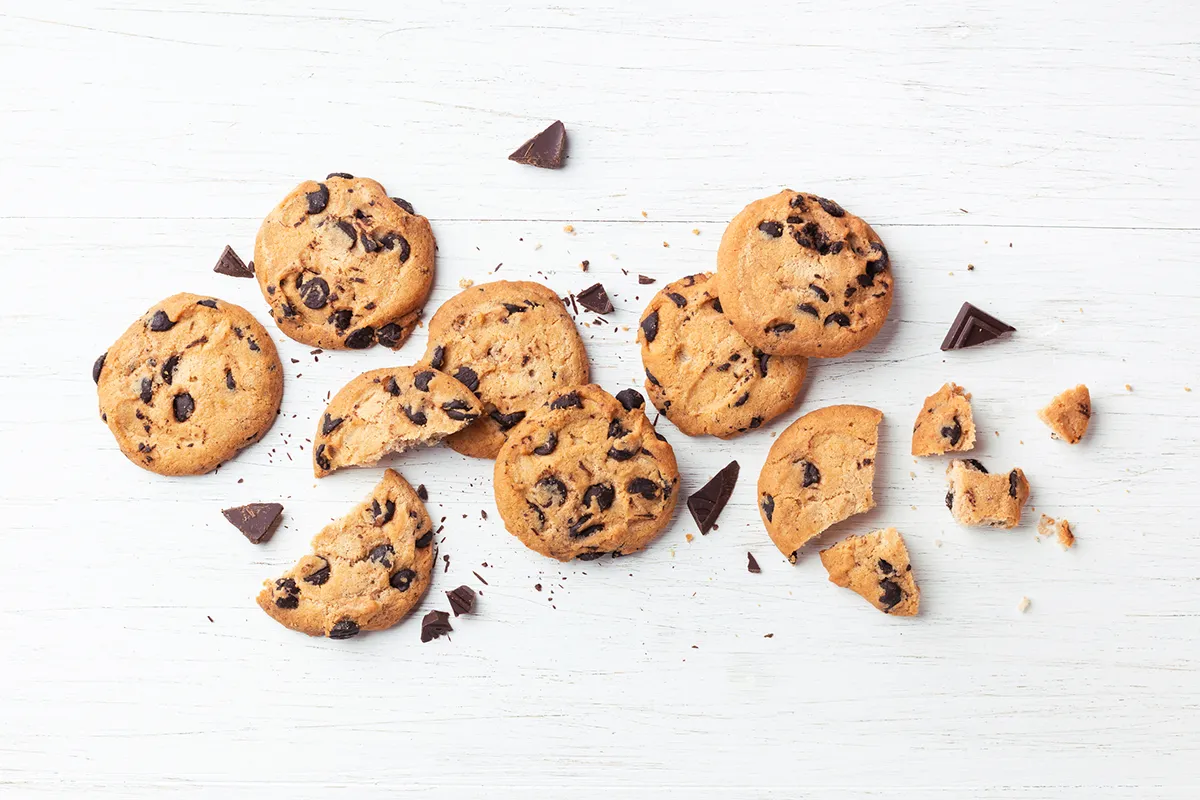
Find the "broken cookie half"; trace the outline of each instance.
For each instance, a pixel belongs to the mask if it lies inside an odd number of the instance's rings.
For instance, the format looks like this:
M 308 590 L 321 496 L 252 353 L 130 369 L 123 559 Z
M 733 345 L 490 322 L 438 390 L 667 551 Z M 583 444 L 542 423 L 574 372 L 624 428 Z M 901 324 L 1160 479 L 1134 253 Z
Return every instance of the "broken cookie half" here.
M 837 522 L 874 507 L 873 482 L 881 411 L 864 406 L 840 405 L 819 409 L 799 418 L 784 431 L 772 446 L 758 481 L 759 510 L 769 535 L 780 551 L 794 563 L 797 552 L 804 544 Z
M 1038 416 L 1051 430 L 1053 438 L 1066 440 L 1069 444 L 1077 444 L 1087 432 L 1092 411 L 1091 406 L 1090 393 L 1086 385 L 1081 384 L 1060 394 L 1052 400 L 1050 404 L 1038 412 Z
M 873 531 L 863 536 L 852 536 L 829 548 L 821 551 L 820 557 L 832 583 L 856 592 L 881 611 L 896 616 L 915 616 L 919 611 L 920 591 L 913 575 L 909 555 L 902 536 L 893 528 Z
M 956 521 L 965 526 L 986 526 L 1009 529 L 1020 523 L 1022 510 L 1029 496 L 1029 484 L 1022 470 L 1016 467 L 1007 473 L 992 474 L 976 459 L 953 460 L 947 468 L 949 488 L 946 498 L 946 504 Z
M 416 607 L 430 585 L 434 561 L 433 526 L 421 500 L 404 478 L 390 468 L 369 496 L 345 517 L 326 526 L 312 541 L 312 551 L 275 581 L 266 581 L 256 601 L 267 614 L 288 628 L 314 636 L 345 639 L 364 631 L 382 630 L 394 625 Z
M 428 367 L 399 367 L 369 371 L 353 379 L 335 395 L 320 420 L 314 440 L 314 474 L 321 478 L 342 467 L 375 464 L 387 455 L 433 444 L 467 427 L 482 414 L 482 406 L 469 387 L 458 380 Z
M 971 395 L 955 383 L 947 383 L 936 393 L 926 398 L 923 407 L 914 424 L 911 451 L 913 456 L 925 456 L 972 450 L 975 444 L 976 433 L 970 403 Z

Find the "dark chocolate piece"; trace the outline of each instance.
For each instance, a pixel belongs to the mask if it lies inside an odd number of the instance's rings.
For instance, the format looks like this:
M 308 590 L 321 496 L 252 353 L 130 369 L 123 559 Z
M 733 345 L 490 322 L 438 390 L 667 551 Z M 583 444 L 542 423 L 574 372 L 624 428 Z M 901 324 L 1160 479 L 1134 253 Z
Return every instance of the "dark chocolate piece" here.
M 255 278 L 255 271 L 244 262 L 230 246 L 226 245 L 214 268 L 214 272 L 228 276 L 242 278 Z
M 467 585 L 462 585 L 455 589 L 446 592 L 447 597 L 455 617 L 465 614 L 469 614 L 473 612 L 476 604 L 476 591 Z
M 567 153 L 567 137 L 564 124 L 560 121 L 556 121 L 547 128 L 527 141 L 509 156 L 509 160 L 522 164 L 549 169 L 560 169 L 564 164 Z
M 990 341 L 1016 329 L 979 309 L 968 302 L 964 302 L 941 345 L 943 351 L 970 347 Z
M 752 553 L 748 552 L 747 554 L 748 558 L 748 563 L 747 568 L 750 573 L 757 574 L 761 573 L 761 568 Z
M 590 311 L 599 314 L 607 314 L 614 311 L 614 307 L 604 287 L 600 283 L 596 283 L 575 295 L 579 305 Z
M 283 506 L 278 503 L 253 503 L 221 510 L 224 517 L 232 524 L 253 544 L 260 544 L 269 541 L 282 514 Z
M 422 619 L 421 642 L 428 642 L 441 636 L 450 633 L 453 629 L 449 621 L 449 613 L 444 611 L 432 610 Z
M 688 508 L 701 533 L 706 534 L 711 530 L 718 517 L 730 498 L 739 476 L 740 468 L 737 461 L 732 461 L 715 475 L 710 481 L 688 498 L 687 503 Z

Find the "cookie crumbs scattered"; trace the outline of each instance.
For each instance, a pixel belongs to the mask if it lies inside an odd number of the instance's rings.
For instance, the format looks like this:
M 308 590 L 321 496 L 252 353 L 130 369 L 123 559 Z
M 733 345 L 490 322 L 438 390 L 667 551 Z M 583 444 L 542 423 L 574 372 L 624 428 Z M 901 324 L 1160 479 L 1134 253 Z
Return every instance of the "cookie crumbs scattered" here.
M 569 234 L 575 235 L 575 229 L 573 225 L 568 224 L 563 227 L 563 231 Z
M 444 573 L 448 572 L 449 567 L 450 563 L 450 554 L 443 554 L 444 566 Z
M 459 288 L 465 289 L 469 288 L 474 285 L 474 280 L 467 278 L 460 278 L 458 282 Z
M 1021 613 L 1025 613 L 1030 606 L 1031 602 L 1028 597 L 1022 597 L 1017 607 Z
M 996 431 L 994 431 L 995 436 L 999 438 L 1000 434 L 998 430 Z

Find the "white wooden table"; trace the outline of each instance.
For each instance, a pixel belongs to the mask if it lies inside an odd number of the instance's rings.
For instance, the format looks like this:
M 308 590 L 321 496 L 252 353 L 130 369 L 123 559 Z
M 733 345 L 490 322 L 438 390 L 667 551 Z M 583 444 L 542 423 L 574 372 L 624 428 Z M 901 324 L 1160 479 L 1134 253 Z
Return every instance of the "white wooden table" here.
M 397 2 L 272 0 L 0 0 L 0 240 L 4 249 L 0 421 L 3 455 L 0 605 L 0 797 L 525 797 L 684 798 L 1195 798 L 1200 790 L 1200 442 L 1200 6 L 1178 0 L 1126 3 L 851 0 L 744 5 L 713 2 Z M 309 639 L 274 624 L 252 602 L 260 583 L 304 552 L 313 533 L 365 495 L 379 471 L 347 471 L 315 484 L 304 449 L 328 393 L 365 368 L 413 361 L 424 351 L 424 330 L 401 350 L 312 356 L 271 326 L 289 372 L 281 418 L 264 441 L 208 477 L 164 480 L 126 463 L 98 418 L 89 365 L 142 310 L 174 291 L 206 292 L 243 305 L 271 325 L 256 285 L 210 272 L 226 242 L 249 258 L 259 220 L 297 181 L 337 170 L 375 177 L 431 218 L 441 251 L 429 314 L 466 279 L 540 279 L 563 295 L 602 280 L 618 305 L 610 325 L 582 327 L 597 381 L 613 391 L 641 382 L 633 327 L 651 291 L 635 275 L 668 279 L 711 268 L 724 223 L 748 201 L 787 186 L 831 196 L 875 225 L 895 260 L 897 299 L 883 333 L 863 352 L 812 367 L 808 389 L 794 413 L 734 442 L 685 438 L 663 420 L 690 492 L 733 457 L 743 478 L 715 533 L 698 537 L 684 509 L 658 543 L 636 558 L 561 566 L 527 551 L 503 530 L 491 498 L 491 464 L 437 448 L 393 460 L 411 482 L 427 484 L 451 560 L 416 616 L 391 631 L 342 642 Z M 886 414 L 875 486 L 880 507 L 827 532 L 820 544 L 889 524 L 905 533 L 925 598 L 918 619 L 891 619 L 828 582 L 812 547 L 795 567 L 773 549 L 754 510 L 754 482 L 773 437 L 803 411 L 842 401 L 878 406 Z M 985 463 L 1024 467 L 1034 488 L 1028 522 L 1014 532 L 958 528 L 942 505 L 944 460 L 908 456 L 909 430 L 922 399 L 950 379 L 972 391 Z M 1089 437 L 1076 448 L 1051 441 L 1035 409 L 1076 381 L 1090 385 L 1096 413 Z M 1009 342 L 942 354 L 939 340 L 964 299 L 1018 327 Z M 567 122 L 572 157 L 561 173 L 515 166 L 506 154 L 554 118 Z M 285 524 L 269 545 L 254 548 L 220 517 L 222 506 L 275 499 L 287 505 Z M 421 645 L 418 618 L 462 582 L 484 590 L 477 616 L 457 619 L 452 637 Z M 1069 553 L 1033 535 L 1039 512 L 1072 520 L 1079 544 Z M 756 554 L 763 574 L 746 572 L 746 551 Z

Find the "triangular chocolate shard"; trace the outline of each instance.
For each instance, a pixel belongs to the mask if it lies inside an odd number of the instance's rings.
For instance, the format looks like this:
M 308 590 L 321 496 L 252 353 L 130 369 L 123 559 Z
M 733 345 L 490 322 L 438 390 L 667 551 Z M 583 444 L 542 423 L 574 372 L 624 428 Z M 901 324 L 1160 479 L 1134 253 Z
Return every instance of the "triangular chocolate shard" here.
M 706 534 L 711 530 L 721 512 L 730 498 L 739 475 L 740 469 L 738 462 L 732 461 L 716 475 L 704 486 L 688 498 L 687 505 L 701 533 Z
M 214 268 L 214 272 L 232 277 L 249 278 L 255 277 L 255 273 L 252 267 L 247 265 L 228 244 L 224 249 Z
M 228 521 L 236 527 L 254 544 L 264 543 L 270 539 L 274 532 L 274 528 L 281 516 L 284 507 L 277 503 L 253 503 L 243 506 L 225 509 L 221 512 Z
M 561 121 L 555 121 L 549 127 L 526 142 L 509 156 L 509 160 L 541 168 L 558 169 L 562 167 L 566 158 L 567 142 L 565 126 Z
M 455 589 L 446 592 L 447 597 L 455 617 L 465 614 L 471 614 L 474 610 L 477 596 L 475 590 L 466 585 L 462 585 Z
M 599 314 L 607 314 L 614 311 L 614 307 L 602 284 L 597 283 L 579 292 L 576 296 L 579 305 L 590 311 Z
M 441 636 L 450 633 L 453 629 L 449 619 L 449 612 L 437 610 L 432 610 L 425 615 L 422 621 L 421 636 L 421 642 L 428 642 Z
M 942 351 L 970 347 L 993 340 L 1006 333 L 1015 331 L 1015 328 L 984 312 L 968 302 L 964 303 L 941 344 Z

